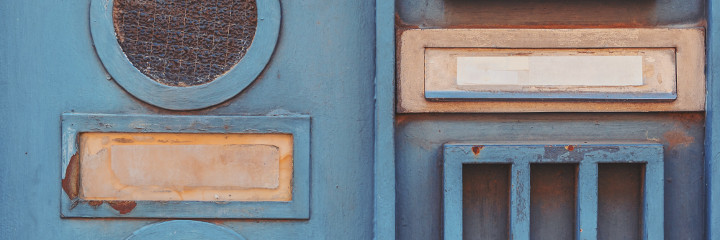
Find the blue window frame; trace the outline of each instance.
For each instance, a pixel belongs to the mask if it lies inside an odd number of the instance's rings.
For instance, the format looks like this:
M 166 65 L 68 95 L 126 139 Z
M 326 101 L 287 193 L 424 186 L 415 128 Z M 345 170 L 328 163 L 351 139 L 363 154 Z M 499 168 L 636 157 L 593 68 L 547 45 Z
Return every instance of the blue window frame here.
M 645 163 L 645 172 L 643 191 L 643 239 L 664 239 L 663 225 L 664 211 L 664 183 L 663 146 L 657 143 L 609 144 L 547 144 L 523 143 L 518 144 L 506 143 L 449 143 L 444 145 L 443 183 L 444 239 L 463 239 L 462 168 L 464 164 L 511 164 L 510 215 L 510 239 L 530 239 L 530 165 L 536 163 L 573 163 L 578 165 L 577 210 L 576 239 L 597 239 L 598 193 L 598 163 Z

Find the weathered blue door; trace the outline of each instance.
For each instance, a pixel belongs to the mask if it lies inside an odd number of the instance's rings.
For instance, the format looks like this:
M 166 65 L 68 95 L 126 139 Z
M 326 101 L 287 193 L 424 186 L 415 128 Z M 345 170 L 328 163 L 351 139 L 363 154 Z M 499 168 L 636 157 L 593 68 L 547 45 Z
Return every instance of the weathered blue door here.
M 0 85 L 2 89 L 2 140 L 0 182 L 0 239 L 370 239 L 373 235 L 373 154 L 375 43 L 375 3 L 371 1 L 322 1 L 236 0 L 209 1 L 177 0 L 87 0 L 67 2 L 51 1 L 1 1 Z

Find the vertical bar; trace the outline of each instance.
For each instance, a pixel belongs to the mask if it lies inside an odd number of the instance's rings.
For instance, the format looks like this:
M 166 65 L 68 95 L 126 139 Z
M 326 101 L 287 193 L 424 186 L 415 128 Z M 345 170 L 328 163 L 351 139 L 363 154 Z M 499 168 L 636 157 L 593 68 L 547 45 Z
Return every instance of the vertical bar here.
M 396 239 L 395 220 L 395 162 L 394 128 L 395 80 L 395 1 L 376 0 L 375 23 L 376 21 L 375 88 L 374 161 L 374 202 L 373 239 Z
M 594 162 L 581 162 L 578 167 L 577 207 L 577 240 L 595 240 L 597 237 L 597 215 L 598 193 L 598 165 Z
M 511 179 L 510 216 L 510 229 L 511 239 L 516 240 L 525 240 L 530 239 L 530 170 L 530 166 L 529 162 L 524 161 L 513 163 L 511 171 Z
M 705 162 L 706 192 L 707 215 L 706 218 L 706 238 L 710 240 L 716 240 L 720 239 L 720 109 L 716 109 L 720 104 L 720 83 L 716 82 L 720 80 L 720 0 L 708 0 L 708 15 L 707 48 L 707 92 L 706 115 Z
M 462 179 L 462 160 L 458 159 L 454 159 L 446 153 L 444 157 L 443 186 L 443 209 L 444 213 L 443 226 L 443 231 L 444 239 L 447 240 L 462 239 L 463 230 L 462 211 L 462 190 L 463 186 Z
M 662 161 L 658 161 L 656 162 L 648 162 L 646 166 L 645 173 L 643 213 L 644 219 L 643 240 L 664 239 L 664 165 Z

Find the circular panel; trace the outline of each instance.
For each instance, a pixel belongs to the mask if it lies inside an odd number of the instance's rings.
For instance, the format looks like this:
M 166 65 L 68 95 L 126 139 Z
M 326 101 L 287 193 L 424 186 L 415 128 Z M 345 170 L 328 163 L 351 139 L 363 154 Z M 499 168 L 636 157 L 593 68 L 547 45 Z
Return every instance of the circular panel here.
M 152 32 L 146 28 L 137 24 L 117 35 L 114 16 L 123 17 L 119 22 L 132 21 L 125 18 L 125 14 L 118 14 L 114 6 L 121 6 L 121 1 L 129 3 L 152 2 L 148 0 L 91 0 L 91 31 L 95 48 L 102 63 L 112 79 L 129 93 L 143 101 L 162 108 L 174 110 L 189 110 L 205 108 L 225 101 L 238 94 L 259 76 L 269 61 L 276 45 L 281 21 L 279 0 L 255 0 L 257 17 L 254 36 L 245 51 L 244 55 L 238 55 L 238 51 L 230 51 L 221 47 L 205 47 L 214 51 L 202 51 L 195 56 L 196 64 L 192 71 L 202 70 L 200 74 L 169 78 L 159 72 L 171 63 L 164 64 L 160 59 L 174 59 L 193 56 L 179 53 L 170 58 L 166 51 L 141 57 L 146 60 L 157 60 L 159 62 L 134 65 L 124 51 L 120 42 L 126 42 L 128 34 L 136 29 L 146 29 L 144 33 L 133 33 L 136 38 L 151 36 L 152 38 L 146 46 L 155 44 L 155 30 L 167 36 L 162 40 L 165 45 L 190 48 L 183 38 L 161 30 L 191 26 L 187 24 L 172 26 L 153 25 Z M 202 2 L 222 3 L 236 0 L 219 0 L 211 1 L 189 0 L 154 0 L 155 8 L 158 2 L 165 3 L 194 2 L 198 5 L 203 6 Z M 217 60 L 221 58 L 206 55 L 234 55 L 233 61 Z M 236 44 L 219 37 L 217 44 L 213 35 L 213 44 L 226 45 Z M 129 55 L 136 53 L 154 53 L 151 45 L 149 49 L 128 51 Z M 251 36 L 250 27 L 241 29 L 243 33 L 235 36 Z M 170 68 L 188 72 L 190 68 L 183 69 L 182 65 L 174 65 Z M 155 24 L 162 23 L 154 14 L 152 20 Z M 197 68 L 198 64 L 212 65 L 210 68 Z M 163 13 L 161 17 L 179 15 L 179 13 L 167 14 Z M 192 26 L 216 26 L 212 24 L 198 24 Z M 249 4 L 251 0 L 237 0 Z M 215 60 L 219 63 L 216 67 L 212 67 Z M 241 4 L 235 7 L 249 7 Z M 243 19 L 252 19 L 246 15 Z M 196 46 L 205 46 L 202 42 Z M 232 66 L 234 60 L 238 62 Z M 216 8 L 210 8 L 217 12 Z M 229 21 L 224 19 L 219 21 Z
M 207 83 L 226 72 L 244 56 L 252 42 L 257 24 L 257 12 L 255 0 L 218 0 L 210 1 L 188 0 L 115 0 L 113 6 L 113 19 L 118 42 L 129 60 L 138 70 L 157 82 L 172 86 L 189 86 Z
M 130 240 L 186 240 L 246 240 L 241 235 L 227 228 L 217 225 L 205 222 L 186 220 L 173 220 L 154 224 L 143 227 L 134 232 L 128 237 L 125 239 Z

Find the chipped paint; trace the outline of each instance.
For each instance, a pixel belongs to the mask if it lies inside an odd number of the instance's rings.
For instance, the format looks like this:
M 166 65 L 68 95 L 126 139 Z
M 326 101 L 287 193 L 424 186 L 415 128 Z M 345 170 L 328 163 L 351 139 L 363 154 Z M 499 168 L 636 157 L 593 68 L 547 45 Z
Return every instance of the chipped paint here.
M 71 158 L 69 164 L 66 169 L 65 177 L 62 181 L 62 187 L 65 192 L 70 199 L 77 199 L 80 186 L 79 176 L 80 170 L 79 156 L 75 153 Z
M 137 205 L 138 204 L 134 201 L 107 201 L 107 202 L 113 209 L 117 210 L 119 214 L 126 214 L 131 212 Z

